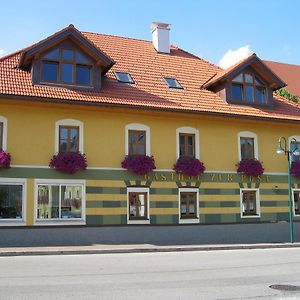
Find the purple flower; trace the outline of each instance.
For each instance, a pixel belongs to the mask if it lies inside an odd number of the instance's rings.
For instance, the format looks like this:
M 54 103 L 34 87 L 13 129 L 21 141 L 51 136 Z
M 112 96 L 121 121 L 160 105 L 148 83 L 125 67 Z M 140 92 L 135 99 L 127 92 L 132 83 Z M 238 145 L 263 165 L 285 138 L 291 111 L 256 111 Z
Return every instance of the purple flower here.
M 263 174 L 264 170 L 264 169 L 261 162 L 259 160 L 255 159 L 242 159 L 237 165 L 237 173 L 242 173 L 248 176 L 257 177 Z
M 295 177 L 300 178 L 300 161 L 295 161 L 293 162 L 292 162 L 290 170 L 290 174 Z
M 62 172 L 72 174 L 80 170 L 85 170 L 87 167 L 87 159 L 85 154 L 81 154 L 80 152 L 67 152 L 63 153 L 57 153 L 59 154 L 53 156 L 49 164 L 49 168 L 54 168 Z
M 185 174 L 189 176 L 197 176 L 201 174 L 205 171 L 205 167 L 203 163 L 197 159 L 192 157 L 179 157 L 173 168 L 177 173 L 180 173 Z
M 0 150 L 0 169 L 6 169 L 10 168 L 11 157 L 10 154 L 5 152 L 6 151 Z
M 138 175 L 144 175 L 156 169 L 154 157 L 153 156 L 141 155 L 133 155 L 131 156 L 127 155 L 124 160 L 121 162 L 122 168 L 128 169 L 127 170 L 134 173 Z

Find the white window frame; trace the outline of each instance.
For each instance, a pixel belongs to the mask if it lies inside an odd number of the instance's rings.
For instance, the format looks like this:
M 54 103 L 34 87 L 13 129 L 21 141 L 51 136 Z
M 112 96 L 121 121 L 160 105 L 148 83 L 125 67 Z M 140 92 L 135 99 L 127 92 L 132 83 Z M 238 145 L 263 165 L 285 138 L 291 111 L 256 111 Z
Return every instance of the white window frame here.
M 200 211 L 199 206 L 199 189 L 197 188 L 179 188 L 178 191 L 178 218 L 179 224 L 193 224 L 198 223 L 200 222 L 199 211 Z M 180 196 L 182 192 L 191 192 L 196 193 L 196 208 L 197 212 L 196 214 L 196 218 L 186 219 L 182 219 L 181 216 L 181 198 Z
M 300 217 L 300 213 L 298 214 L 295 213 L 295 205 L 294 196 L 294 192 L 299 192 L 300 194 L 300 189 L 295 188 L 297 189 L 292 189 L 292 194 L 293 208 L 293 216 L 296 217 Z M 300 203 L 298 203 L 299 209 L 300 207 Z
M 293 138 L 294 139 L 298 142 L 300 143 L 300 136 L 296 135 L 292 135 L 294 136 L 290 136 L 288 139 L 288 148 L 290 152 L 291 148 L 291 144 Z M 291 162 L 289 163 L 292 163 L 292 159 Z
M 0 219 L 0 226 L 22 226 L 26 225 L 26 200 L 27 190 L 26 179 L 24 178 L 0 178 L 0 184 L 3 185 L 22 185 L 22 219 Z
M 149 192 L 149 188 L 137 187 L 128 187 L 127 190 L 127 207 L 126 205 L 127 213 L 127 224 L 150 224 L 150 201 Z M 147 219 L 145 220 L 130 220 L 129 217 L 129 194 L 130 192 L 143 193 L 147 193 Z
M 238 153 L 239 161 L 241 161 L 241 146 L 240 139 L 241 137 L 252 138 L 254 139 L 254 158 L 257 159 L 258 159 L 258 141 L 257 134 L 254 133 L 249 131 L 241 131 L 243 132 L 239 132 L 237 137 L 238 141 Z
M 180 155 L 180 141 L 179 136 L 181 133 L 188 134 L 194 134 L 195 136 L 195 157 L 196 159 L 200 159 L 200 146 L 199 131 L 198 129 L 191 127 L 190 127 L 184 126 L 186 127 L 181 127 L 176 129 L 176 158 L 178 159 Z
M 84 125 L 81 121 L 73 119 L 64 119 L 57 121 L 55 124 L 55 144 L 54 142 L 55 147 L 54 152 L 57 154 L 59 151 L 59 127 L 62 126 L 78 126 L 79 128 L 79 151 L 82 153 L 84 153 L 84 139 L 83 135 L 84 129 Z
M 129 130 L 138 130 L 145 131 L 146 133 L 146 155 L 149 156 L 150 156 L 150 127 L 147 126 L 143 124 L 135 123 L 130 123 L 132 124 L 127 124 L 125 127 L 125 155 L 128 155 L 129 153 L 128 145 L 129 139 Z
M 7 118 L 3 117 L 5 116 L 0 116 L 0 122 L 3 123 L 3 142 L 2 140 L 3 148 L 2 146 L 3 151 L 6 151 L 7 149 L 7 125 L 8 121 L 7 123 Z
M 260 218 L 261 214 L 260 205 L 260 196 L 259 189 L 257 188 L 241 188 L 240 191 L 240 212 L 241 218 Z M 256 210 L 257 214 L 255 215 L 243 215 L 243 191 L 255 191 L 256 193 Z
M 54 225 L 85 225 L 86 223 L 86 181 L 84 180 L 77 180 L 49 179 L 35 179 L 34 198 L 34 225 L 47 225 L 45 226 Z M 38 186 L 41 185 L 64 185 L 75 186 L 82 185 L 82 218 L 78 219 L 42 219 L 38 219 L 37 217 L 38 199 Z

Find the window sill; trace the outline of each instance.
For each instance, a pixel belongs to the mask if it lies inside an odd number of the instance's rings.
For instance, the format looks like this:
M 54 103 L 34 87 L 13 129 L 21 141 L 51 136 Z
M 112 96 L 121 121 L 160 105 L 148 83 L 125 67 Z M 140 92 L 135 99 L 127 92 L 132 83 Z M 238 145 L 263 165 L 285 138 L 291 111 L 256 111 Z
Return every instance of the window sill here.
M 241 218 L 260 218 L 260 214 L 256 214 L 258 215 L 241 215 Z
M 45 226 L 56 226 L 67 225 L 65 226 L 74 225 L 86 225 L 86 221 L 81 219 L 79 220 L 44 220 L 36 220 L 34 224 L 34 225 Z
M 13 220 L 3 219 L 5 220 L 0 220 L 0 227 L 5 226 L 26 226 L 26 222 L 24 220 L 12 219 Z
M 182 218 L 184 219 L 179 219 L 179 224 L 194 224 L 199 223 L 199 218 L 192 218 L 190 219 L 186 218 Z
M 140 225 L 145 224 L 150 224 L 150 219 L 146 219 L 148 220 L 127 220 L 127 224 L 136 224 Z

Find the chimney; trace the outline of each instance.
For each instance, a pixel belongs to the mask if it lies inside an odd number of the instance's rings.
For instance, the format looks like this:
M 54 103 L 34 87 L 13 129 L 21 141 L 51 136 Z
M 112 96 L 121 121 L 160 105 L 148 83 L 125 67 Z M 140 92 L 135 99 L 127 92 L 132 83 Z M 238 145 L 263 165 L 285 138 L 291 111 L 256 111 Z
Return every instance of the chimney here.
M 165 53 L 169 54 L 170 52 L 169 34 L 170 28 L 169 29 L 170 24 L 163 23 L 157 22 L 153 22 L 151 25 L 152 39 L 154 48 L 160 53 Z

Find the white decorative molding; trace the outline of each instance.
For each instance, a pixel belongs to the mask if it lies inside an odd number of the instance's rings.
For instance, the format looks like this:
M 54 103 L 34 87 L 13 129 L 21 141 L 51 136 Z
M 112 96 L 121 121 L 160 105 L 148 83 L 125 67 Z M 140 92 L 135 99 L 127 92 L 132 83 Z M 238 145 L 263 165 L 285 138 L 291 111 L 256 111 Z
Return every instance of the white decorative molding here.
M 150 156 L 150 127 L 147 126 L 143 124 L 135 123 L 130 123 L 132 124 L 127 124 L 125 127 L 125 155 L 128 155 L 129 151 L 128 147 L 129 143 L 129 136 L 128 134 L 129 130 L 138 130 L 145 131 L 146 133 L 146 155 Z
M 241 137 L 252 138 L 254 139 L 254 158 L 257 159 L 258 159 L 258 141 L 257 134 L 254 133 L 249 131 L 241 131 L 243 132 L 239 132 L 237 137 L 238 141 L 238 157 L 240 162 L 241 160 L 241 148 L 240 139 Z
M 179 207 L 178 218 L 179 224 L 187 224 L 198 223 L 200 222 L 199 215 L 199 189 L 197 188 L 178 188 L 178 209 Z M 190 219 L 182 219 L 180 218 L 181 214 L 181 201 L 180 194 L 183 192 L 195 192 L 196 194 L 196 218 Z
M 127 190 L 127 224 L 150 224 L 150 205 L 149 192 L 149 188 L 130 187 L 128 187 Z M 145 193 L 147 193 L 147 220 L 130 220 L 129 217 L 129 194 L 130 192 Z
M 180 147 L 179 134 L 181 133 L 194 134 L 195 136 L 195 158 L 200 159 L 200 145 L 199 134 L 199 130 L 195 128 L 191 127 L 181 127 L 176 129 L 176 158 L 178 159 L 180 155 Z
M 59 127 L 62 126 L 78 126 L 79 128 L 79 151 L 82 153 L 84 153 L 84 146 L 83 148 L 84 143 L 84 139 L 83 135 L 84 131 L 84 127 L 83 122 L 73 119 L 64 119 L 60 120 L 55 123 L 55 130 L 54 153 L 56 153 L 56 155 L 59 151 Z
M 260 197 L 259 188 L 241 188 L 240 191 L 240 212 L 241 218 L 259 218 L 260 216 Z M 255 191 L 256 193 L 256 215 L 243 215 L 243 191 Z

